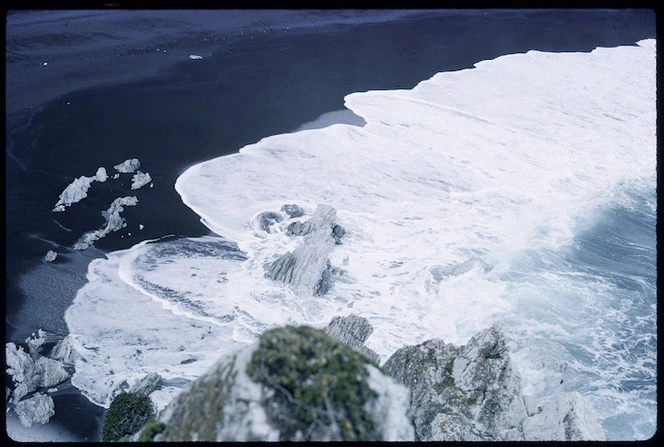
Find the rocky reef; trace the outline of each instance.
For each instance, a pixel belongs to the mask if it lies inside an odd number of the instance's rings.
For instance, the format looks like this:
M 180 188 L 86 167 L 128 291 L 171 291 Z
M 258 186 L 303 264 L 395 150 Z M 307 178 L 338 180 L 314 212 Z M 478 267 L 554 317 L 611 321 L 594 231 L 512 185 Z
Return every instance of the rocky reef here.
M 321 331 L 306 326 L 278 328 L 266 331 L 260 338 L 259 343 L 222 358 L 209 372 L 195 381 L 161 412 L 158 421 L 162 426 L 159 433 L 154 436 L 154 441 L 330 441 L 347 440 L 364 441 L 379 440 L 392 441 L 413 439 L 413 430 L 408 412 L 408 390 L 383 373 L 364 356 Z
M 383 366 L 383 370 L 408 387 L 412 393 L 410 406 L 417 441 L 482 441 L 605 440 L 605 435 L 589 402 L 578 393 L 564 393 L 533 411 L 528 409 L 521 391 L 521 377 L 509 354 L 504 334 L 498 327 L 494 326 L 473 336 L 467 345 L 458 347 L 438 339 L 430 340 L 418 345 L 405 347 L 394 353 Z
M 322 295 L 328 291 L 331 286 L 331 280 L 334 270 L 330 264 L 328 257 L 334 246 L 341 243 L 345 230 L 335 223 L 336 210 L 328 205 L 318 205 L 312 217 L 304 222 L 294 221 L 286 228 L 286 234 L 303 237 L 303 243 L 293 251 L 285 253 L 266 266 L 266 277 L 287 284 L 297 294 L 302 296 Z M 259 227 L 268 232 L 273 224 L 283 219 L 281 215 L 273 212 L 263 212 L 259 217 Z M 282 211 L 292 217 L 302 215 L 301 209 L 295 205 L 284 205 Z

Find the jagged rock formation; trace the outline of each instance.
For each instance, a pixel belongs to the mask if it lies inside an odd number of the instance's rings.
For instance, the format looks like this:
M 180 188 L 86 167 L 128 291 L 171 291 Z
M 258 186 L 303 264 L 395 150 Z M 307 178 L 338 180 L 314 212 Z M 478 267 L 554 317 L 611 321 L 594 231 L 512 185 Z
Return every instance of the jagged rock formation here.
M 99 167 L 95 175 L 91 177 L 81 176 L 77 178 L 64 189 L 59 198 L 52 211 L 55 212 L 62 212 L 67 207 L 74 203 L 76 203 L 87 197 L 87 193 L 93 181 L 104 182 L 109 178 L 104 167 Z
M 54 250 L 49 250 L 44 257 L 44 261 L 47 262 L 53 262 L 57 257 L 57 252 L 53 251 Z
M 54 414 L 54 404 L 51 397 L 41 393 L 34 393 L 38 390 L 52 387 L 66 380 L 69 376 L 62 362 L 49 358 L 41 356 L 39 352 L 45 340 L 45 333 L 39 329 L 37 334 L 27 339 L 28 352 L 11 342 L 6 344 L 6 372 L 10 375 L 15 386 L 13 391 L 7 394 L 10 403 L 22 424 L 29 428 L 36 423 L 45 424 Z
M 365 342 L 374 330 L 366 318 L 360 317 L 352 314 L 346 317 L 342 317 L 338 316 L 333 318 L 324 330 L 326 334 L 338 340 L 346 345 L 359 351 L 365 355 L 375 363 L 378 364 L 380 359 L 377 353 L 364 345 Z
M 604 440 L 604 434 L 590 405 L 579 393 L 561 395 L 537 414 L 528 417 L 521 389 L 521 380 L 518 370 L 510 358 L 504 335 L 496 326 L 474 335 L 466 346 L 457 347 L 439 340 L 431 340 L 416 346 L 408 346 L 397 351 L 383 366 L 383 370 L 411 389 L 411 407 L 417 440 L 429 441 L 542 440 L 579 440 L 583 439 Z
M 157 420 L 164 425 L 162 432 L 153 437 L 155 441 L 261 441 L 398 440 L 413 440 L 413 431 L 407 410 L 409 398 L 407 389 L 369 363 L 366 358 L 321 331 L 302 326 L 272 329 L 262 334 L 259 344 L 250 346 L 223 358 L 207 373 L 195 381 L 161 412 Z
M 45 425 L 55 413 L 54 408 L 54 403 L 51 397 L 41 393 L 35 393 L 32 397 L 22 400 L 15 405 L 14 409 L 22 425 L 28 428 L 37 423 Z
M 301 296 L 321 295 L 327 292 L 331 286 L 331 278 L 334 271 L 329 262 L 328 255 L 343 235 L 343 229 L 334 223 L 336 216 L 336 210 L 328 205 L 319 205 L 311 218 L 304 223 L 294 222 L 286 230 L 288 234 L 303 236 L 304 240 L 302 244 L 292 252 L 288 252 L 266 266 L 266 276 L 271 279 L 288 284 L 294 292 Z M 272 219 L 272 216 L 268 216 L 264 219 Z M 263 219 L 264 212 L 261 216 L 261 223 Z

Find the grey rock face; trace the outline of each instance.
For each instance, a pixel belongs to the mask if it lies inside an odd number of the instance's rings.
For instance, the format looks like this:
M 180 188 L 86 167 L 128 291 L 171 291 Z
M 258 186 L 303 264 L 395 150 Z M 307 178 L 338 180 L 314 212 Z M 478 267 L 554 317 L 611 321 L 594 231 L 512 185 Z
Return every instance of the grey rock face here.
M 346 317 L 342 317 L 338 316 L 333 318 L 325 329 L 325 333 L 336 339 L 344 344 L 361 352 L 377 364 L 379 363 L 379 355 L 374 351 L 364 345 L 365 342 L 374 330 L 366 318 L 352 314 Z
M 535 440 L 600 439 L 603 435 L 591 405 L 580 395 L 552 403 L 544 416 L 540 414 L 528 417 L 521 389 L 521 378 L 515 365 L 509 355 L 505 337 L 498 328 L 492 327 L 475 335 L 465 346 L 457 347 L 439 340 L 431 340 L 416 346 L 408 346 L 397 351 L 383 366 L 384 370 L 411 389 L 411 407 L 417 440 L 440 441 Z
M 294 292 L 301 296 L 308 296 L 325 293 L 330 287 L 330 272 L 324 276 L 325 270 L 330 270 L 328 256 L 335 244 L 333 233 L 334 222 L 336 215 L 336 210 L 329 205 L 319 205 L 313 216 L 298 229 L 298 233 L 304 236 L 303 244 L 292 252 L 288 252 L 266 266 L 266 276 L 271 279 L 289 284 Z
M 458 353 L 458 348 L 451 344 L 445 344 L 441 339 L 434 339 L 415 346 L 408 346 L 400 349 L 393 354 L 381 368 L 411 390 L 411 412 L 415 428 L 416 440 L 428 441 L 443 438 L 437 434 L 441 431 L 439 426 L 433 426 L 433 421 L 439 413 L 457 414 L 459 428 L 468 418 L 469 414 L 458 413 L 457 408 L 459 401 L 464 398 L 456 389 L 452 371 L 453 365 Z

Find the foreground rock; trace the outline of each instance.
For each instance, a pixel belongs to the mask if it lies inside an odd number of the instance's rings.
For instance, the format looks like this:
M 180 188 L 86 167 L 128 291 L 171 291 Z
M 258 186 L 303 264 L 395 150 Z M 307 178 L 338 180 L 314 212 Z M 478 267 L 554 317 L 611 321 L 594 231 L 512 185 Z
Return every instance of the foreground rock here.
M 416 346 L 410 346 L 400 349 L 383 365 L 383 370 L 411 389 L 411 410 L 415 427 L 416 439 L 424 441 L 483 441 L 492 440 L 503 441 L 526 440 L 604 440 L 605 437 L 592 407 L 579 393 L 569 393 L 558 396 L 554 401 L 542 407 L 541 412 L 528 417 L 521 389 L 521 377 L 508 352 L 504 335 L 498 328 L 493 327 L 476 334 L 465 346 L 457 347 L 439 340 L 431 340 Z
M 304 223 L 294 222 L 289 226 L 287 232 L 292 235 L 303 236 L 304 240 L 302 244 L 292 252 L 288 252 L 266 266 L 266 276 L 271 279 L 288 284 L 295 293 L 301 296 L 321 295 L 327 292 L 331 286 L 331 278 L 333 270 L 327 257 L 343 235 L 343 229 L 335 224 L 336 211 L 333 207 L 326 205 L 319 205 L 311 218 Z M 261 220 L 263 226 L 269 228 L 271 222 L 276 221 L 276 217 L 262 213 Z M 289 210 L 296 216 L 296 210 Z
M 333 318 L 325 329 L 326 334 L 338 340 L 346 345 L 359 351 L 365 355 L 375 363 L 378 364 L 380 359 L 377 353 L 364 345 L 365 342 L 374 330 L 366 318 L 360 317 L 352 314 L 346 317 L 342 317 L 338 316 Z
M 158 419 L 163 426 L 154 441 L 290 441 L 383 440 L 388 441 L 413 440 L 413 430 L 408 412 L 409 395 L 407 389 L 384 374 L 358 353 L 320 331 L 305 326 L 273 329 L 262 334 L 258 345 L 254 345 L 221 359 L 209 372 L 194 382 L 163 410 Z

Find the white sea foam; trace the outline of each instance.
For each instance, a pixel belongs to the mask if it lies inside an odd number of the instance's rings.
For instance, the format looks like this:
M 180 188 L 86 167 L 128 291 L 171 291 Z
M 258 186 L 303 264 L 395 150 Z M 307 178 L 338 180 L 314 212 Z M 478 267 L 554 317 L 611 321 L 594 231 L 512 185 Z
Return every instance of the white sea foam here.
M 210 237 L 139 245 L 90 263 L 89 282 L 78 294 L 65 319 L 87 361 L 78 363 L 73 382 L 95 401 L 107 405 L 122 381 L 132 382 L 152 371 L 173 379 L 195 377 L 224 350 L 252 340 L 266 328 L 286 324 L 326 325 L 333 316 L 354 313 L 367 318 L 375 329 L 366 344 L 386 360 L 397 348 L 436 337 L 462 345 L 475 333 L 497 321 L 508 322 L 518 367 L 529 373 L 543 367 L 566 379 L 565 391 L 580 391 L 594 403 L 603 422 L 614 415 L 606 403 L 619 403 L 630 417 L 644 419 L 639 395 L 601 388 L 617 366 L 601 341 L 600 324 L 588 324 L 594 317 L 599 322 L 611 303 L 597 302 L 612 290 L 609 284 L 582 285 L 572 273 L 542 270 L 532 273 L 533 281 L 523 280 L 531 254 L 558 253 L 574 244 L 574 238 L 599 210 L 623 198 L 626 186 L 654 190 L 656 172 L 655 42 L 647 39 L 636 46 L 597 49 L 589 53 L 549 53 L 534 51 L 481 62 L 472 69 L 437 74 L 410 90 L 360 92 L 345 96 L 346 106 L 367 122 L 363 127 L 341 124 L 268 137 L 234 154 L 194 165 L 178 178 L 175 190 L 213 232 L 236 242 L 248 258 L 222 255 L 234 252 L 223 238 Z M 264 264 L 297 247 L 299 240 L 284 233 L 292 218 L 274 224 L 268 233 L 251 226 L 257 213 L 276 210 L 286 203 L 300 204 L 309 218 L 318 204 L 329 204 L 337 210 L 337 221 L 347 232 L 330 256 L 331 264 L 344 272 L 323 297 L 298 297 L 282 284 L 264 278 Z M 533 380 L 524 385 L 534 399 L 545 401 L 561 389 L 548 381 L 539 391 Z M 644 438 L 655 426 L 651 408 L 644 410 L 653 423 L 639 432 L 627 428 L 608 433 L 609 437 Z M 590 344 L 599 361 L 581 358 L 583 345 Z M 599 376 L 595 387 L 583 386 L 583 379 Z M 557 296 L 570 286 L 576 294 Z

